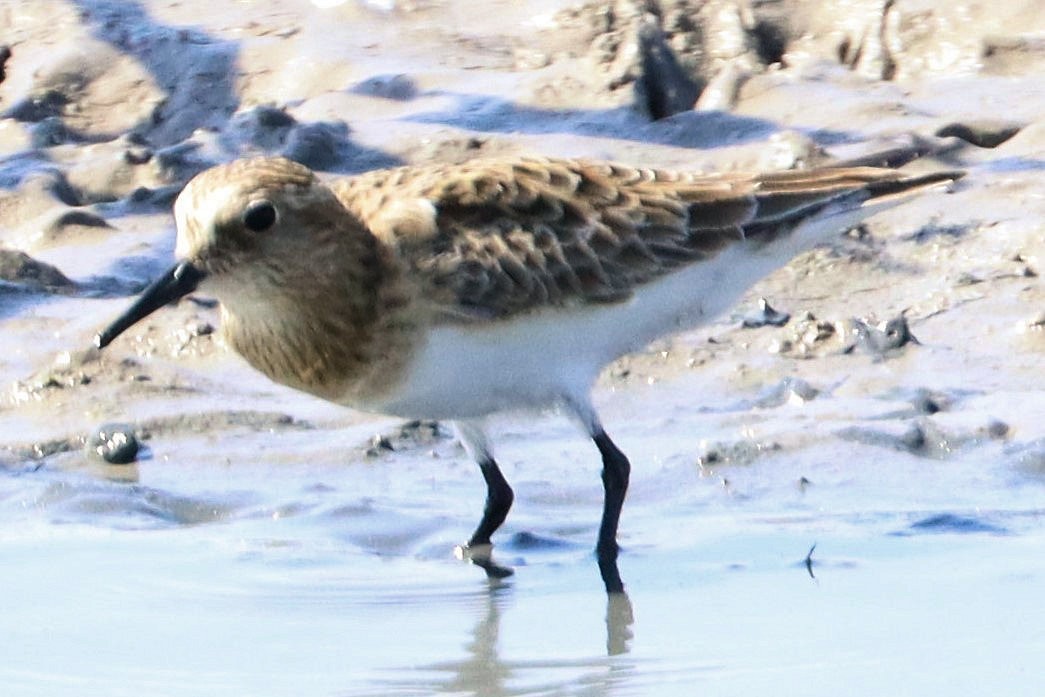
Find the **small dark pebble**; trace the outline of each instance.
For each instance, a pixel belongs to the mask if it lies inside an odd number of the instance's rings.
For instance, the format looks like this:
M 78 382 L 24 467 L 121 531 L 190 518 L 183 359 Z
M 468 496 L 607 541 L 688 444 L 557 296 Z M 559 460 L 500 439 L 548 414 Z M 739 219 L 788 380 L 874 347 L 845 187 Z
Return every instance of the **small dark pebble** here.
M 1009 434 L 1010 430 L 1010 426 L 1001 420 L 993 419 L 987 424 L 985 431 L 987 436 L 993 439 L 1005 439 Z
M 759 308 L 756 312 L 744 317 L 741 324 L 745 328 L 755 328 L 767 325 L 780 327 L 786 325 L 790 320 L 790 314 L 778 311 L 770 305 L 765 297 L 759 298 Z
M 398 434 L 398 439 L 416 441 L 418 444 L 425 445 L 441 440 L 449 438 L 449 435 L 445 432 L 437 421 L 431 420 L 411 420 L 402 424 Z
M 849 354 L 855 347 L 873 355 L 882 355 L 892 350 L 899 349 L 910 343 L 921 344 L 910 330 L 907 318 L 901 315 L 877 327 L 873 327 L 858 319 L 852 319 L 852 325 L 855 337 L 853 341 L 844 351 Z
M 915 424 L 910 427 L 906 432 L 899 437 L 898 441 L 900 445 L 913 452 L 919 451 L 925 448 L 927 440 L 925 431 L 919 425 Z
M 949 456 L 955 448 L 954 438 L 949 434 L 945 432 L 934 422 L 928 419 L 921 419 L 910 425 L 907 431 L 898 438 L 898 445 L 916 455 L 931 457 L 939 459 Z
M 372 436 L 364 447 L 366 457 L 378 457 L 389 452 L 422 449 L 429 449 L 439 441 L 449 439 L 449 434 L 442 428 L 438 422 L 429 420 L 412 420 L 403 423 L 397 431 L 387 434 L 379 434 Z
M 782 446 L 776 442 L 765 443 L 743 440 L 731 443 L 708 443 L 696 459 L 696 463 L 699 468 L 704 469 L 718 465 L 727 465 L 746 466 L 751 464 L 766 453 L 780 450 Z
M 369 78 L 359 83 L 350 90 L 354 93 L 398 101 L 407 101 L 416 97 L 418 93 L 417 85 L 409 76 L 401 74 L 381 75 Z
M 919 343 L 916 338 L 912 334 L 906 317 L 901 316 L 890 320 L 885 325 L 885 327 L 881 330 L 885 338 L 885 348 L 890 349 L 899 348 L 909 343 Z
M 725 458 L 724 458 L 720 450 L 713 448 L 708 448 L 702 455 L 698 456 L 697 462 L 698 466 L 702 467 L 723 462 Z
M 917 390 L 911 402 L 917 412 L 929 415 L 948 410 L 951 406 L 952 399 L 946 394 L 929 390 L 924 388 Z
M 1016 253 L 1011 260 L 1021 265 L 1020 275 L 1026 278 L 1037 278 L 1039 275 L 1038 271 L 1032 265 L 1032 260 L 1023 254 L 1021 253 Z
M 101 459 L 110 464 L 130 464 L 136 460 L 140 447 L 139 442 L 131 425 L 120 423 L 106 423 L 96 428 L 88 437 L 86 447 L 88 456 Z
M 213 334 L 215 327 L 210 323 L 202 320 L 190 323 L 187 329 L 190 335 L 194 337 L 205 336 Z
M 371 438 L 370 443 L 365 452 L 368 457 L 375 457 L 384 452 L 393 452 L 395 449 L 391 441 L 387 436 L 381 435 L 376 435 Z

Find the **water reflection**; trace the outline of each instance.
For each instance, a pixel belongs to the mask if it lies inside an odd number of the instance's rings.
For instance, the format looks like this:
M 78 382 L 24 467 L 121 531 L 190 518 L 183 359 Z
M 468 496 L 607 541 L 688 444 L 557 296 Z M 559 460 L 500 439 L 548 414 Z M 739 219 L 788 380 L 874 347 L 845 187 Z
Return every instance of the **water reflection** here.
M 390 680 L 380 694 L 386 695 L 398 691 L 422 690 L 439 694 L 472 695 L 487 697 L 502 697 L 558 690 L 568 685 L 584 684 L 586 695 L 613 695 L 616 688 L 636 673 L 635 661 L 626 659 L 633 634 L 634 613 L 630 598 L 624 593 L 608 594 L 605 614 L 606 656 L 575 657 L 559 656 L 534 659 L 511 659 L 501 655 L 502 618 L 511 613 L 514 602 L 512 586 L 492 582 L 479 609 L 479 616 L 469 639 L 464 645 L 467 654 L 461 659 L 405 668 L 414 678 Z M 538 646 L 550 648 L 560 644 L 551 634 L 561 630 L 556 621 L 566 618 L 540 613 L 531 618 L 529 629 L 538 634 Z
M 87 472 L 99 479 L 117 483 L 121 483 L 136 484 L 140 483 L 140 470 L 137 463 L 124 464 L 116 465 L 107 463 L 92 461 L 87 468 Z
M 432 666 L 435 670 L 452 673 L 445 683 L 437 686 L 440 692 L 490 695 L 494 696 L 511 694 L 506 684 L 511 676 L 511 670 L 499 654 L 499 640 L 502 614 L 510 599 L 510 587 L 492 584 L 481 614 L 472 633 L 472 640 L 465 645 L 468 655 L 464 660 Z
M 614 656 L 628 653 L 630 648 L 628 643 L 633 637 L 632 627 L 634 620 L 634 612 L 630 597 L 625 593 L 614 593 L 607 596 L 606 625 L 607 629 L 607 656 Z

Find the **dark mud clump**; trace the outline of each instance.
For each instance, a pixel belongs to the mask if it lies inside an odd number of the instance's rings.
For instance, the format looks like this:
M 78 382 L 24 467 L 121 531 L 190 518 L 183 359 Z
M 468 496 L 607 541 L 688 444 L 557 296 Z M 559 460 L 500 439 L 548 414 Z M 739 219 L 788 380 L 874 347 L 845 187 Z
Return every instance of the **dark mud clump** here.
M 357 94 L 372 96 L 395 101 L 410 101 L 418 96 L 419 90 L 415 81 L 407 75 L 401 74 L 393 74 L 389 75 L 378 75 L 365 79 L 353 87 L 351 91 Z
M 909 344 L 920 344 L 912 333 L 906 317 L 902 316 L 897 317 L 873 326 L 859 319 L 852 319 L 849 323 L 851 342 L 846 348 L 846 353 L 858 349 L 876 357 L 883 357 Z
M 640 56 L 640 73 L 636 83 L 636 100 L 655 121 L 692 109 L 703 88 L 701 84 L 689 77 L 682 68 L 676 55 L 667 43 L 662 30 L 648 22 L 642 25 L 638 33 L 638 40 Z
M 789 325 L 787 333 L 773 343 L 772 352 L 787 355 L 793 358 L 812 358 L 835 354 L 863 353 L 880 360 L 898 355 L 899 351 L 910 345 L 916 345 L 920 343 L 912 332 L 907 318 L 901 315 L 886 321 L 878 322 L 856 318 L 840 321 L 820 320 L 811 313 L 807 313 Z
M 779 311 L 772 307 L 765 297 L 760 297 L 757 310 L 745 316 L 742 320 L 742 327 L 747 328 L 755 328 L 762 327 L 767 325 L 779 327 L 785 326 L 790 320 L 790 314 L 785 312 Z
M 20 251 L 0 248 L 0 280 L 15 284 L 26 290 L 65 293 L 75 290 L 76 283 L 63 274 L 57 267 L 37 260 Z
M 898 433 L 885 430 L 873 429 L 856 426 L 838 430 L 837 435 L 844 440 L 908 453 L 915 456 L 935 460 L 949 460 L 956 457 L 960 451 L 1000 437 L 991 433 L 991 428 L 998 430 L 993 421 L 988 424 L 987 428 L 976 431 L 967 430 L 953 431 L 946 430 L 929 417 L 918 417 L 906 425 L 903 431 Z
M 748 440 L 740 440 L 733 442 L 715 442 L 705 444 L 696 459 L 697 466 L 702 470 L 709 470 L 713 468 L 724 466 L 750 466 L 768 453 L 776 452 L 782 449 L 781 444 L 776 442 L 759 442 Z
M 391 433 L 374 435 L 364 449 L 364 454 L 368 457 L 378 457 L 384 454 L 402 451 L 432 449 L 435 445 L 452 439 L 452 435 L 437 421 L 427 420 L 411 420 L 400 425 L 397 430 Z
M 5 72 L 6 63 L 11 56 L 11 49 L 6 45 L 0 45 L 0 83 L 2 83 L 6 77 L 6 70 Z

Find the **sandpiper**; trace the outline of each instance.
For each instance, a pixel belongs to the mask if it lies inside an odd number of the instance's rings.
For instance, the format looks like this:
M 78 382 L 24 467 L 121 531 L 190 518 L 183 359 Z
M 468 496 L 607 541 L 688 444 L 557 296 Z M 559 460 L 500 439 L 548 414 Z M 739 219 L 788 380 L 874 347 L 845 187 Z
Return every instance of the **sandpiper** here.
M 101 348 L 154 310 L 198 289 L 220 300 L 223 332 L 228 344 L 272 380 L 355 409 L 413 418 L 449 420 L 486 481 L 487 497 L 481 520 L 464 549 L 493 576 L 511 573 L 489 560 L 491 537 L 506 517 L 515 496 L 496 463 L 482 418 L 496 411 L 560 406 L 580 423 L 601 453 L 605 499 L 595 552 L 607 592 L 624 591 L 617 565 L 617 531 L 631 464 L 606 433 L 589 397 L 592 386 L 604 365 L 659 338 L 700 324 L 730 307 L 749 286 L 802 251 L 917 192 L 955 180 L 961 173 L 911 174 L 888 168 L 847 167 L 785 172 L 704 174 L 643 169 L 608 162 L 518 157 L 450 165 L 408 166 L 326 181 L 302 165 L 278 157 L 241 160 L 205 171 L 191 181 L 176 201 L 177 262 L 95 340 Z

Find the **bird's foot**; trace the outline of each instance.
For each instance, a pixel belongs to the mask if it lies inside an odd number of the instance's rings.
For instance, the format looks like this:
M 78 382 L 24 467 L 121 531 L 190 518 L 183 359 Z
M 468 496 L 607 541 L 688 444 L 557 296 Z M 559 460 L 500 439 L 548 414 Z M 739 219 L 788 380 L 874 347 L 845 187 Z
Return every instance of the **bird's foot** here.
M 484 570 L 489 579 L 502 579 L 513 575 L 514 570 L 508 567 L 502 566 L 493 561 L 492 556 L 493 544 L 470 544 L 460 545 L 455 548 L 455 556 L 464 561 L 468 561 Z

